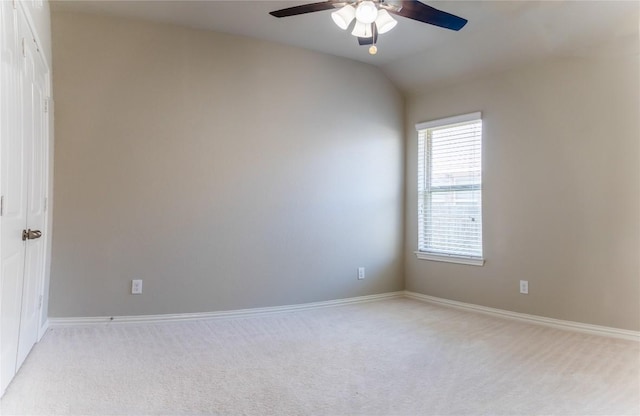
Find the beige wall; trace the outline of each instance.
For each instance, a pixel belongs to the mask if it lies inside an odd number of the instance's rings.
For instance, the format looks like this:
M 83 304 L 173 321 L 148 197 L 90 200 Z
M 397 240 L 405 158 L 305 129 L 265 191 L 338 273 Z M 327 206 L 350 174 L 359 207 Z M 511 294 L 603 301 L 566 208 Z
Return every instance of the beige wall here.
M 640 330 L 640 154 L 638 56 L 627 59 L 588 59 L 558 60 L 503 73 L 407 99 L 407 184 L 405 273 L 407 289 L 439 297 L 542 316 L 635 330 Z M 483 156 L 483 212 L 485 267 L 476 267 L 418 260 L 413 253 L 416 249 L 416 139 L 414 123 L 482 110 L 484 139 Z M 529 295 L 518 294 L 520 278 L 529 281 Z
M 301 303 L 402 290 L 403 148 L 403 102 L 398 92 L 376 68 L 344 59 L 240 37 L 191 30 L 165 25 L 72 14 L 53 14 L 54 84 L 56 103 L 56 133 L 54 237 L 49 316 L 56 317 L 172 313 L 221 310 Z M 131 279 L 144 279 L 144 295 L 129 295 Z M 367 267 L 366 280 L 356 280 L 358 265 Z
M 408 291 L 537 315 L 635 330 L 640 330 L 640 151 L 638 59 L 573 59 L 549 61 L 408 98 L 406 110 L 406 166 L 403 162 L 403 103 L 395 88 L 373 67 L 343 59 L 244 38 L 131 21 L 71 14 L 54 14 L 54 83 L 56 103 L 56 194 L 50 316 L 123 315 L 207 311 L 308 302 L 403 289 L 403 266 Z M 482 110 L 484 122 L 484 233 L 486 266 L 476 267 L 416 260 L 416 137 L 413 126 L 418 122 Z M 144 278 L 144 295 L 128 295 L 132 278 Z M 402 248 L 403 165 L 406 169 L 405 240 Z M 530 295 L 518 295 L 518 280 L 529 280 Z M 356 267 L 367 266 L 367 280 L 356 281 Z

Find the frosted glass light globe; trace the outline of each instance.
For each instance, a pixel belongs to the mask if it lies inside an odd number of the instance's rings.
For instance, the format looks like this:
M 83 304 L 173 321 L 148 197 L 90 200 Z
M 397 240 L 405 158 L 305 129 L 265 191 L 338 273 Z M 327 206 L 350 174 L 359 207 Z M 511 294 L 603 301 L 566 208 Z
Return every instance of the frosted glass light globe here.
M 358 21 L 362 23 L 368 24 L 373 23 L 376 19 L 378 15 L 378 10 L 376 6 L 372 1 L 367 0 L 360 3 L 356 9 L 355 16 Z
M 378 34 L 383 34 L 391 30 L 397 25 L 397 21 L 391 17 L 391 15 L 385 10 L 383 9 L 378 12 L 378 16 L 375 22 L 378 30 Z
M 354 28 L 351 33 L 354 36 L 364 38 L 369 38 L 373 36 L 372 29 L 372 25 L 363 23 L 356 20 L 356 24 L 355 22 Z
M 333 20 L 337 26 L 344 30 L 346 30 L 349 25 L 354 18 L 356 12 L 354 7 L 350 5 L 347 5 L 340 9 L 341 10 L 336 11 L 331 14 Z

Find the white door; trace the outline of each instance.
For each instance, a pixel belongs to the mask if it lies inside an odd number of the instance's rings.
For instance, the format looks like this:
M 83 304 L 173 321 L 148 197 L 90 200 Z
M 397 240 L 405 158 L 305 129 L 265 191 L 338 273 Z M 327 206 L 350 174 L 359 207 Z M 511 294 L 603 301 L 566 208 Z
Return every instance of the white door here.
M 39 237 L 45 228 L 45 201 L 47 178 L 48 119 L 44 111 L 48 85 L 48 73 L 44 60 L 38 50 L 23 13 L 14 7 L 14 2 L 0 1 L 1 86 L 0 99 L 0 192 L 1 197 L 0 228 L 0 353 L 0 394 L 2 394 L 37 340 L 44 272 L 45 239 Z
M 45 102 L 46 98 L 46 69 L 30 31 L 25 25 L 22 32 L 22 39 L 24 39 L 24 63 L 23 100 L 24 115 L 23 122 L 23 134 L 27 158 L 26 166 L 28 170 L 27 215 L 26 229 L 30 238 L 26 240 L 26 252 L 22 298 L 22 306 L 17 361 L 17 369 L 21 366 L 37 339 L 39 326 L 41 290 L 44 271 L 45 239 L 41 237 L 45 229 L 45 183 L 47 141 L 46 132 Z
M 17 14 L 11 2 L 0 1 L 0 23 L 2 50 L 1 82 L 2 90 L 0 94 L 0 164 L 1 168 L 0 177 L 2 211 L 0 249 L 1 272 L 0 325 L 0 391 L 4 391 L 15 373 L 16 369 L 24 272 L 25 244 L 22 240 L 22 231 L 27 224 L 27 162 L 25 145 L 22 134 L 22 54 L 17 26 Z

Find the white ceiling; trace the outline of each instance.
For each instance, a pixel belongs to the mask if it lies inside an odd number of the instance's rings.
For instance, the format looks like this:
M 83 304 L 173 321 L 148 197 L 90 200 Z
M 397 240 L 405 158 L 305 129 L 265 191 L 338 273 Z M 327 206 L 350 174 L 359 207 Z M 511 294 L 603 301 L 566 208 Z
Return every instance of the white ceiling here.
M 639 29 L 640 2 L 634 1 L 422 1 L 432 6 L 468 19 L 469 23 L 458 33 L 401 17 L 395 29 L 378 37 L 378 55 L 370 56 L 366 47 L 358 46 L 356 38 L 336 27 L 327 11 L 277 19 L 269 15 L 269 11 L 317 1 L 246 0 L 226 1 L 154 1 L 56 0 L 51 2 L 53 11 L 71 11 L 104 14 L 171 23 L 184 26 L 252 37 L 345 57 L 378 66 L 403 92 L 423 91 L 470 77 L 501 70 L 547 57 L 578 57 L 638 55 L 640 50 Z

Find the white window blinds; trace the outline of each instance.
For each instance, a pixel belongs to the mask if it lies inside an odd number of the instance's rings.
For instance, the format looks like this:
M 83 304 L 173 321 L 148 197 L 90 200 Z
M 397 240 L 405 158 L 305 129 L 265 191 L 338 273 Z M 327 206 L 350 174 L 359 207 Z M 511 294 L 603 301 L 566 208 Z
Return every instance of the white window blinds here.
M 482 259 L 482 178 L 481 158 L 482 124 L 480 112 L 420 124 L 416 126 L 419 134 L 418 189 L 418 251 L 435 255 L 477 259 Z

